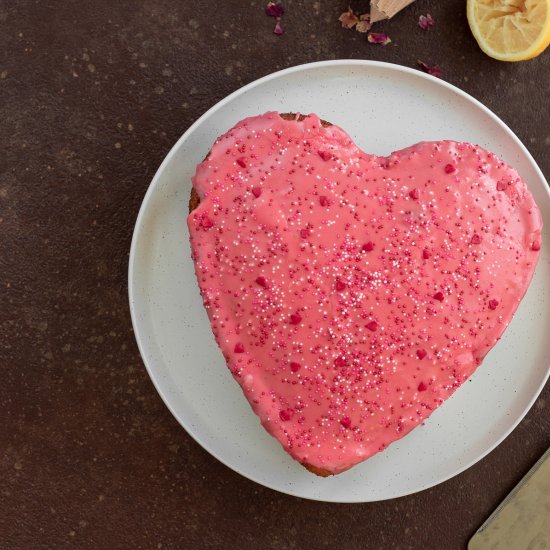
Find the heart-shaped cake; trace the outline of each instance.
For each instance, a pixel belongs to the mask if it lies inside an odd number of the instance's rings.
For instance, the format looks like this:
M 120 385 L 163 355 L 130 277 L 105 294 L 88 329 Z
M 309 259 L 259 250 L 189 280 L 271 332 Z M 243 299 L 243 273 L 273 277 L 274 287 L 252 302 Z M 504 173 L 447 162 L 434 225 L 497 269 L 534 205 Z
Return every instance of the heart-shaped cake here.
M 527 186 L 516 171 L 492 153 L 472 144 L 449 141 L 423 142 L 385 157 L 364 154 L 343 130 L 314 116 L 283 115 L 273 112 L 243 120 L 218 139 L 195 173 L 188 222 L 197 277 L 213 332 L 230 370 L 262 423 L 292 457 L 320 476 L 340 473 L 380 451 L 418 426 L 474 372 L 505 330 L 528 287 L 540 254 L 542 220 Z

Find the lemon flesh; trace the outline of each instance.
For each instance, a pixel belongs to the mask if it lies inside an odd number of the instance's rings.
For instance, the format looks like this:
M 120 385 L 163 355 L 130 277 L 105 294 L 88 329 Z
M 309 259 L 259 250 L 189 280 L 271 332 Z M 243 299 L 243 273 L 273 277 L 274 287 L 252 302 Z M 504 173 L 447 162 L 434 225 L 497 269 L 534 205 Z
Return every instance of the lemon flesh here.
M 480 47 L 486 54 L 496 59 L 504 61 L 519 61 L 533 58 L 541 53 L 550 43 L 550 0 L 467 0 L 467 15 L 470 28 Z

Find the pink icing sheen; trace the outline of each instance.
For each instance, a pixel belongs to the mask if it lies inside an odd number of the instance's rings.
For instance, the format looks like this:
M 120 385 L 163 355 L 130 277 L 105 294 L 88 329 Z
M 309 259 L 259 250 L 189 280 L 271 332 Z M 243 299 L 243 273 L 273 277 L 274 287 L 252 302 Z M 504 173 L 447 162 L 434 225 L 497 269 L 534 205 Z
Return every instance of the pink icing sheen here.
M 207 159 L 199 165 L 192 182 L 202 201 L 188 217 L 193 257 L 203 299 L 216 338 L 231 371 L 265 428 L 300 462 L 339 473 L 377 453 L 418 426 L 471 375 L 507 327 L 528 286 L 539 257 L 542 222 L 534 200 L 517 172 L 491 153 L 472 144 L 449 141 L 420 143 L 384 158 L 363 153 L 339 126 L 323 128 L 317 115 L 287 122 L 274 112 L 243 120 L 216 141 Z

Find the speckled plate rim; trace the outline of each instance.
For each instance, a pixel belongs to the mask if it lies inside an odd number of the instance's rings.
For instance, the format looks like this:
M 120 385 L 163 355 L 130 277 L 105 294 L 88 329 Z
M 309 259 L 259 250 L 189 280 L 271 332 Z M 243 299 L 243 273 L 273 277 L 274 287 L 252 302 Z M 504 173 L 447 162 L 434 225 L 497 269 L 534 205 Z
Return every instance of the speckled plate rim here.
M 524 409 L 497 439 L 474 458 L 461 466 L 452 473 L 433 482 L 420 484 L 416 489 L 378 499 L 321 498 L 284 488 L 257 478 L 245 472 L 236 465 L 228 462 L 218 453 L 190 426 L 185 423 L 176 412 L 166 391 L 165 382 L 158 376 L 154 365 L 148 356 L 136 311 L 136 256 L 145 214 L 165 169 L 170 164 L 180 147 L 186 140 L 203 122 L 240 95 L 271 80 L 295 73 L 315 68 L 328 68 L 337 66 L 383 68 L 396 73 L 404 73 L 433 82 L 465 99 L 495 122 L 512 140 L 531 165 L 536 175 L 544 185 L 547 197 L 550 202 L 550 190 L 543 174 L 532 156 L 520 140 L 504 122 L 480 102 L 459 88 L 447 82 L 404 66 L 383 62 L 364 60 L 343 59 L 310 63 L 292 67 L 272 73 L 243 86 L 214 105 L 193 123 L 174 145 L 159 167 L 144 197 L 136 222 L 131 244 L 128 273 L 128 293 L 131 318 L 137 343 L 143 362 L 156 389 L 169 410 L 191 437 L 213 456 L 225 465 L 247 478 L 279 492 L 312 500 L 340 503 L 350 503 L 369 502 L 397 498 L 425 490 L 444 482 L 468 469 L 493 451 L 517 426 L 531 408 L 543 389 L 550 375 L 550 363 L 538 387 Z M 227 128 L 220 128 L 220 135 Z

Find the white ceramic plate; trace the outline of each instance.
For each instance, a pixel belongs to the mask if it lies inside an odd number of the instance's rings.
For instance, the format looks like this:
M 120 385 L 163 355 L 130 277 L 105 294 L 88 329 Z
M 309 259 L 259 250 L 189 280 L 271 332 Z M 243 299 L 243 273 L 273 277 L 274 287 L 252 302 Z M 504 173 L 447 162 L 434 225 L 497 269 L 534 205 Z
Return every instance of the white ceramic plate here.
M 146 195 L 136 223 L 129 263 L 129 298 L 134 329 L 143 360 L 160 395 L 179 422 L 206 450 L 237 472 L 268 487 L 300 497 L 337 502 L 358 502 L 382 500 L 416 492 L 444 481 L 474 464 L 501 442 L 521 420 L 539 394 L 549 374 L 550 335 L 550 197 L 544 178 L 530 154 L 506 125 L 476 100 L 445 82 L 404 67 L 371 61 L 345 60 L 309 64 L 284 70 L 249 84 L 218 103 L 191 126 L 171 150 L 155 176 Z M 518 169 L 531 188 L 546 222 L 542 255 L 533 282 L 507 331 L 469 382 L 465 383 L 426 423 L 378 455 L 340 475 L 324 479 L 312 475 L 283 451 L 279 443 L 265 432 L 232 377 L 215 342 L 200 297 L 190 253 L 186 221 L 192 174 L 217 137 L 243 118 L 268 111 L 314 113 L 344 128 L 366 152 L 383 155 L 422 140 L 454 139 L 476 143 L 496 153 Z

